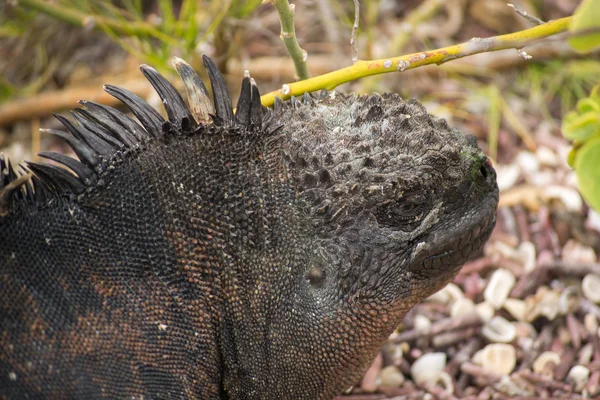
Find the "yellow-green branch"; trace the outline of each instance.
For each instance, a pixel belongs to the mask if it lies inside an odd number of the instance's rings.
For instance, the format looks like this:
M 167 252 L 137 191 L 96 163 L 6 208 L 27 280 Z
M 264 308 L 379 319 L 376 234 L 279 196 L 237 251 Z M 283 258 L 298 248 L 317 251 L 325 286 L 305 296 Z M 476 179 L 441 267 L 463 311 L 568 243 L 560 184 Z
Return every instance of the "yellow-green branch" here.
M 270 0 L 278 12 L 281 25 L 281 37 L 287 50 L 293 61 L 295 66 L 296 72 L 300 80 L 304 80 L 309 78 L 309 75 L 306 63 L 307 52 L 301 48 L 296 37 L 293 12 L 288 1 L 289 0 Z
M 552 21 L 524 30 L 513 33 L 487 38 L 474 38 L 467 42 L 434 50 L 377 60 L 359 61 L 348 67 L 322 75 L 302 81 L 283 85 L 279 90 L 263 95 L 261 99 L 263 105 L 270 106 L 274 103 L 275 97 L 279 97 L 283 99 L 288 99 L 292 96 L 299 96 L 306 92 L 311 92 L 324 89 L 331 90 L 344 83 L 364 77 L 397 71 L 402 71 L 419 67 L 425 65 L 435 64 L 439 65 L 446 62 L 476 54 L 514 48 L 518 50 L 535 41 L 566 31 L 574 18 L 571 16 Z

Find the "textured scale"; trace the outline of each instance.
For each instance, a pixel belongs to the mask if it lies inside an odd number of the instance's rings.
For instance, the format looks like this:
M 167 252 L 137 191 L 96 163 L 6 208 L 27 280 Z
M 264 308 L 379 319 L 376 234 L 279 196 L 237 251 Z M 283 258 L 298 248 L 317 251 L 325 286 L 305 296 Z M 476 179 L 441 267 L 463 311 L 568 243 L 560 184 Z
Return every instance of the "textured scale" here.
M 52 153 L 40 154 L 67 167 L 30 163 L 19 171 L 0 156 L 0 399 L 42 398 L 229 399 L 330 399 L 355 383 L 369 365 L 378 349 L 412 306 L 449 282 L 463 263 L 479 252 L 494 226 L 498 194 L 494 171 L 474 140 L 428 114 L 416 100 L 406 102 L 394 94 L 355 97 L 330 91 L 285 102 L 277 100 L 272 110 L 262 107 L 257 86 L 246 76 L 235 114 L 223 79 L 213 62 L 204 56 L 214 96 L 212 103 L 203 84 L 190 66 L 178 58 L 173 62 L 186 87 L 187 104 L 171 83 L 147 65 L 141 68 L 161 97 L 169 118 L 168 122 L 138 96 L 108 84 L 104 90 L 124 102 L 138 121 L 110 107 L 88 102 L 69 119 L 58 117 L 70 133 L 54 131 L 71 145 L 79 160 Z

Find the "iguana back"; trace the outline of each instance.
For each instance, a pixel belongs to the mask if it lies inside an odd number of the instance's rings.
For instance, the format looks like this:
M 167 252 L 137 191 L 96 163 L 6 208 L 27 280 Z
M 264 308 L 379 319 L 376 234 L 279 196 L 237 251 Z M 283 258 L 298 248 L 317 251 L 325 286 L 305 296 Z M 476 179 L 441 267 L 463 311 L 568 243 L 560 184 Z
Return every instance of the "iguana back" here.
M 49 153 L 41 154 L 71 168 L 77 175 L 55 166 L 29 163 L 32 179 L 21 178 L 6 160 L 0 166 L 0 312 L 0 398 L 46 397 L 59 398 L 192 398 L 267 399 L 330 398 L 350 385 L 368 366 L 378 348 L 410 307 L 449 281 L 463 263 L 483 246 L 494 224 L 497 193 L 494 171 L 472 140 L 427 114 L 417 102 L 404 102 L 395 95 L 359 97 L 330 93 L 263 109 L 257 87 L 246 77 L 235 115 L 223 79 L 210 59 L 204 58 L 213 87 L 214 105 L 209 101 L 203 83 L 185 62 L 175 62 L 188 91 L 188 107 L 172 85 L 149 66 L 141 68 L 162 98 L 169 117 L 167 122 L 141 99 L 123 89 L 107 86 L 106 90 L 125 103 L 140 123 L 112 108 L 88 102 L 73 112 L 75 122 L 60 118 L 71 133 L 58 133 L 71 144 L 80 161 Z

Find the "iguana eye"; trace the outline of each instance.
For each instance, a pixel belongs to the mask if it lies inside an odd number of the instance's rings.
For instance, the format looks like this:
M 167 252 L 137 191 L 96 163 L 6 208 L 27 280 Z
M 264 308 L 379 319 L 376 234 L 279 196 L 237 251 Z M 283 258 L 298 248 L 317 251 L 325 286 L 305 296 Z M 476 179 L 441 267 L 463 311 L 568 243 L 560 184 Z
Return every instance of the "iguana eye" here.
M 376 216 L 379 223 L 390 228 L 405 231 L 411 231 L 415 229 L 429 210 L 430 206 L 428 199 L 423 196 L 415 194 L 408 194 L 396 200 L 381 206 L 377 209 Z
M 326 275 L 324 269 L 318 266 L 312 266 L 307 272 L 306 274 L 306 278 L 310 285 L 316 287 L 321 287 L 323 284 L 325 280 Z

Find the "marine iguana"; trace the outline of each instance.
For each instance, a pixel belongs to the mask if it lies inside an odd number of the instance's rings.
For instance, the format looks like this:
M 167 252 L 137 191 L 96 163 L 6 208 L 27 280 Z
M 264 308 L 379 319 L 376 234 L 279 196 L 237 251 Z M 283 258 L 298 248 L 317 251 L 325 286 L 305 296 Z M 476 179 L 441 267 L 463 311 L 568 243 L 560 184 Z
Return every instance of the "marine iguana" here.
M 50 131 L 66 140 L 80 160 L 54 153 L 39 154 L 71 169 L 31 162 L 20 173 L 3 158 L 0 164 L 0 398 L 269 399 L 329 399 L 353 384 L 369 365 L 381 345 L 411 307 L 449 282 L 464 262 L 481 250 L 494 225 L 498 194 L 494 170 L 472 136 L 466 136 L 429 114 L 416 100 L 404 101 L 396 94 L 357 96 L 333 92 L 276 102 L 272 110 L 262 107 L 258 87 L 245 76 L 235 114 L 223 78 L 209 57 L 203 57 L 212 86 L 214 105 L 209 99 L 207 89 L 193 69 L 178 58 L 174 64 L 188 92 L 188 104 L 166 79 L 148 65 L 140 68 L 163 100 L 168 121 L 139 97 L 122 88 L 106 85 L 105 90 L 123 102 L 138 121 L 115 109 L 88 101 L 72 112 L 74 121 L 57 115 L 69 132 Z

